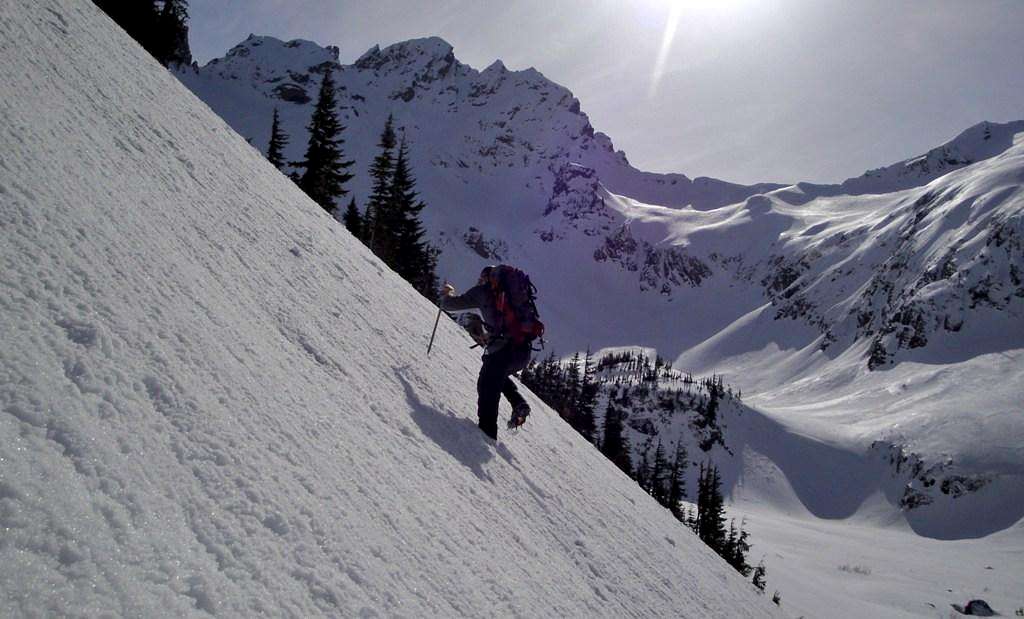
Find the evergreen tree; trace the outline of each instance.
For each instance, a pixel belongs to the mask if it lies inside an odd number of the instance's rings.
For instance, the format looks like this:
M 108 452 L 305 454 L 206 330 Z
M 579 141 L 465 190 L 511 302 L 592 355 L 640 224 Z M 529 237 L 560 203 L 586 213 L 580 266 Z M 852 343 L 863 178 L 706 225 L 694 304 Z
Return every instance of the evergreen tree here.
M 741 521 L 738 537 L 733 550 L 734 561 L 731 563 L 736 570 L 745 577 L 750 575 L 752 568 L 747 561 L 747 557 L 750 550 L 749 538 L 749 534 L 744 528 L 745 522 Z
M 642 454 L 640 461 L 635 468 L 633 478 L 640 487 L 642 489 L 649 494 L 651 494 L 650 477 L 650 466 L 647 455 L 648 451 L 645 449 Z
M 570 360 L 565 372 L 564 388 L 564 392 L 560 402 L 559 413 L 565 419 L 575 428 L 575 416 L 580 395 L 581 379 L 579 364 L 580 362 L 579 354 L 577 351 Z
M 267 153 L 267 158 L 277 169 L 281 170 L 285 163 L 283 155 L 283 148 L 290 141 L 281 128 L 279 120 L 279 114 L 277 108 L 275 107 L 273 115 L 270 140 Z
M 680 506 L 683 498 L 686 497 L 686 483 L 685 476 L 688 462 L 688 456 L 687 451 L 681 439 L 677 443 L 676 453 L 670 476 L 667 502 L 669 508 L 677 519 L 681 521 L 685 521 L 685 515 Z
M 764 592 L 766 584 L 766 570 L 763 558 L 755 568 L 754 567 L 753 574 L 752 583 L 759 591 Z
M 343 222 L 346 228 L 357 238 L 362 238 L 363 230 L 363 220 L 356 205 L 355 199 L 353 196 L 343 216 Z
M 717 467 L 710 464 L 706 467 L 701 466 L 698 495 L 698 535 L 705 543 L 719 554 L 724 556 L 726 545 L 724 502 L 721 492 L 720 479 Z
M 299 181 L 299 185 L 309 196 L 329 213 L 333 215 L 336 209 L 335 199 L 348 193 L 344 186 L 353 176 L 346 171 L 354 162 L 344 160 L 341 145 L 345 142 L 340 135 L 344 129 L 335 112 L 336 100 L 335 89 L 331 69 L 327 69 L 324 75 L 316 105 L 308 128 L 310 135 L 304 161 L 293 164 L 305 170 Z
M 393 118 L 389 115 L 377 146 L 381 149 L 371 165 L 370 174 L 373 180 L 372 190 L 367 202 L 364 224 L 364 240 L 371 250 L 387 262 L 387 258 L 391 255 L 394 244 L 388 236 L 388 231 L 393 228 L 395 219 L 391 201 L 392 177 L 394 170 L 394 149 L 396 145 L 396 138 L 393 128 Z
M 436 265 L 436 256 L 432 256 L 433 249 L 425 239 L 425 234 L 419 214 L 427 206 L 419 199 L 415 187 L 416 182 L 410 167 L 408 145 L 403 137 L 399 147 L 392 176 L 391 193 L 391 203 L 395 216 L 393 236 L 395 240 L 395 249 L 392 268 L 422 294 L 430 298 L 437 290 L 437 280 L 433 265 Z
M 661 441 L 659 438 L 657 445 L 649 479 L 650 493 L 663 507 L 669 507 L 666 483 L 667 465 L 664 449 Z
M 431 299 L 441 287 L 441 282 L 437 275 L 439 262 L 439 257 L 442 251 L 439 247 L 429 244 L 426 251 L 426 259 L 421 276 L 421 287 L 419 288 L 424 296 Z
M 630 455 L 630 447 L 628 439 L 624 434 L 621 414 L 609 399 L 605 414 L 601 450 L 603 454 L 624 472 L 628 475 L 632 475 L 632 465 Z
M 729 523 L 728 533 L 726 535 L 722 550 L 721 556 L 731 565 L 733 565 L 736 545 L 738 541 L 738 532 L 735 525 L 735 518 L 732 518 Z
M 750 549 L 749 543 L 747 541 L 749 534 L 744 530 L 745 522 L 741 522 L 740 528 L 736 528 L 735 518 L 730 520 L 729 530 L 724 549 L 723 558 L 742 575 L 745 577 L 750 575 L 752 568 L 747 562 L 747 554 Z
M 162 9 L 157 17 L 155 31 L 152 38 L 153 48 L 149 50 L 159 62 L 166 67 L 172 64 L 191 64 L 192 60 L 188 42 L 188 5 L 187 0 L 164 0 Z
M 574 428 L 589 442 L 593 443 L 595 439 L 595 427 L 594 416 L 600 390 L 600 385 L 595 378 L 596 371 L 594 366 L 592 354 L 589 347 L 584 360 L 584 368 L 575 418 Z

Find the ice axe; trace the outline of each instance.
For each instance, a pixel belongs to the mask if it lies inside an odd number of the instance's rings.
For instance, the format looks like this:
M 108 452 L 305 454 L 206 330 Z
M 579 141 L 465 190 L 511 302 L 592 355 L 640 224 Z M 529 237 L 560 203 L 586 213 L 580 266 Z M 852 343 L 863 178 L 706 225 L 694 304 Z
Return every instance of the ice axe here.
M 436 332 L 443 309 L 439 308 L 437 314 L 432 332 L 428 346 L 427 355 L 429 355 L 431 351 L 433 342 L 435 338 Z

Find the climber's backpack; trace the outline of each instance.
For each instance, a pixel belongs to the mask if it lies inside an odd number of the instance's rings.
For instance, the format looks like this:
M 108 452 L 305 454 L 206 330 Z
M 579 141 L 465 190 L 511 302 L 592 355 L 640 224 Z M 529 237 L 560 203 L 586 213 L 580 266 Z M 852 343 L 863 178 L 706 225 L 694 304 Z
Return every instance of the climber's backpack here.
M 491 289 L 495 296 L 495 304 L 501 321 L 501 325 L 495 325 L 494 332 L 516 344 L 529 343 L 544 335 L 544 326 L 539 317 L 535 302 L 536 296 L 536 288 L 531 282 L 529 276 L 517 268 L 507 265 L 499 265 L 492 268 L 488 276 Z

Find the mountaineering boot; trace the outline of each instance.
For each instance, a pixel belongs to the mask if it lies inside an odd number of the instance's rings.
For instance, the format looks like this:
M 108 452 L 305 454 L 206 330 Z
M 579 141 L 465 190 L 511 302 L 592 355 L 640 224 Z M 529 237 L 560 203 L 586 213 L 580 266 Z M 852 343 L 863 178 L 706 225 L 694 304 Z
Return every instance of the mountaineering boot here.
M 490 424 L 486 423 L 479 423 L 478 426 L 483 433 L 489 438 L 493 440 L 497 440 L 497 424 L 495 419 L 495 422 Z
M 508 423 L 508 429 L 514 429 L 523 425 L 530 413 L 530 408 L 528 404 L 524 402 L 521 402 L 513 407 L 512 415 Z

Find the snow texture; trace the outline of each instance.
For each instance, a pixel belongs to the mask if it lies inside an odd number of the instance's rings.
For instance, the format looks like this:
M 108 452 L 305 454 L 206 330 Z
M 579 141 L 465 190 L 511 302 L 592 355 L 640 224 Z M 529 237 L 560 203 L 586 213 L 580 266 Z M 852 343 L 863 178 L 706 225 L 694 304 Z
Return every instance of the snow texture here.
M 255 616 L 623 616 L 766 617 L 779 611 L 533 397 L 530 423 L 522 434 L 490 444 L 474 426 L 475 376 L 480 364 L 466 335 L 443 319 L 431 358 L 424 354 L 435 311 L 92 6 L 83 0 L 4 1 L 0 21 L 0 205 L 0 305 L 4 326 L 0 339 L 0 616 Z M 299 42 L 292 51 L 318 61 L 321 52 Z M 503 70 L 498 66 L 480 76 L 498 82 Z

